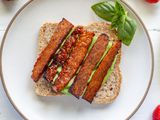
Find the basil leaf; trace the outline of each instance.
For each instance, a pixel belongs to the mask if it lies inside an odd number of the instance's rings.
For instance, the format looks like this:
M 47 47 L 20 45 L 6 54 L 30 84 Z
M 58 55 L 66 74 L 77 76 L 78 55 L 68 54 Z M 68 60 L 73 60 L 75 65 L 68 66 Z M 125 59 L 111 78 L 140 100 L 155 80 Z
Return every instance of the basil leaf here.
M 125 45 L 129 46 L 132 40 L 136 30 L 137 26 L 136 21 L 132 19 L 129 16 L 128 18 L 127 12 L 120 3 L 120 0 L 115 0 L 115 5 L 114 7 L 111 3 L 107 2 L 101 2 L 96 4 L 92 6 L 93 11 L 101 18 L 107 21 L 111 22 L 111 27 L 112 29 L 116 29 L 118 33 L 118 37 Z
M 132 40 L 136 30 L 137 25 L 135 21 L 136 20 L 131 19 L 130 17 L 126 17 L 125 20 L 124 18 L 122 23 L 118 25 L 118 30 L 117 28 L 118 33 L 118 37 L 121 41 L 122 39 L 122 41 L 125 45 L 129 46 Z
M 116 29 L 118 26 L 117 27 L 117 22 L 119 19 L 117 18 L 119 18 L 116 14 L 112 19 L 111 23 L 111 27 L 112 29 Z
M 91 7 L 92 9 L 96 14 L 98 16 L 103 19 L 111 22 L 112 19 L 115 14 L 115 10 L 113 5 L 108 2 L 102 2 L 98 3 L 94 5 Z
M 119 2 L 119 0 L 116 0 L 115 6 L 115 10 L 118 15 L 125 15 L 126 12 L 125 11 L 123 7 Z

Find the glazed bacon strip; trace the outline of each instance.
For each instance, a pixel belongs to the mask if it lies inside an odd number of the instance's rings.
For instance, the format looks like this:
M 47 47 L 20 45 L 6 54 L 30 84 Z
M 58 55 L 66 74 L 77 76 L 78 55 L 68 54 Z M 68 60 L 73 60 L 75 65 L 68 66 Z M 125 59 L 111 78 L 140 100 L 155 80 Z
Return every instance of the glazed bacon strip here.
M 86 100 L 91 103 L 92 103 L 94 97 L 101 86 L 102 83 L 104 78 L 112 64 L 113 61 L 118 52 L 121 47 L 121 43 L 120 41 L 116 41 L 115 43 L 110 49 L 108 53 L 104 58 L 100 64 L 98 68 L 92 78 L 85 92 L 85 93 L 82 98 Z
M 78 41 L 78 39 L 81 33 L 82 35 L 83 31 L 83 27 L 82 26 L 78 26 L 78 28 L 77 26 L 71 35 L 62 48 L 56 58 L 56 62 L 60 63 L 62 66 L 66 60 L 67 59 L 70 52 L 71 52 L 73 45 L 74 47 L 77 39 Z
M 84 31 L 80 36 L 77 42 L 76 43 L 76 44 L 70 55 L 70 56 L 67 60 L 63 67 L 61 72 L 60 73 L 58 77 L 55 81 L 54 86 L 53 84 L 52 88 L 55 92 L 59 92 L 65 87 L 75 74 L 83 60 L 86 54 L 91 42 L 94 35 L 94 33 L 92 32 Z
M 79 98 L 82 94 L 87 85 L 88 80 L 90 77 L 93 70 L 97 64 L 100 60 L 103 55 L 103 54 L 105 51 L 108 44 L 108 42 L 107 35 L 105 34 L 101 34 L 98 38 L 96 42 L 90 52 L 81 68 L 79 72 L 74 81 L 74 82 L 70 88 L 69 92 L 76 97 Z
M 46 48 L 42 51 L 37 60 L 32 71 L 32 76 L 31 76 L 34 81 L 37 82 L 41 76 L 44 71 L 45 68 L 48 63 L 53 55 L 56 51 L 65 38 L 71 30 L 73 27 L 73 26 L 70 22 L 63 18 L 61 22 L 58 25 L 53 34 L 53 36 L 52 36 L 50 41 Z
M 64 62 L 66 61 L 69 56 L 72 49 L 75 45 L 76 41 L 79 37 L 79 36 L 83 31 L 83 27 L 78 26 L 80 27 L 76 27 L 74 31 L 73 31 L 71 35 L 66 41 L 56 56 L 54 61 L 53 62 L 50 67 L 48 67 L 44 75 L 44 78 L 50 82 L 52 82 L 57 72 L 57 68 L 59 67 L 59 64 L 63 66 Z

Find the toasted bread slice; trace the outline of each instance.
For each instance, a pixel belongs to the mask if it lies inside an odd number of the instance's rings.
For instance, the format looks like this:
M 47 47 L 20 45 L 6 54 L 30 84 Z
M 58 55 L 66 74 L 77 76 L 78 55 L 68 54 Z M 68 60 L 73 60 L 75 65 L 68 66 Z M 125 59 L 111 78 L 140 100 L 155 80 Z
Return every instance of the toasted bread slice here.
M 114 67 L 114 71 L 111 74 L 109 78 L 101 87 L 94 98 L 93 103 L 100 104 L 105 104 L 113 102 L 118 95 L 120 90 L 121 82 L 121 74 L 119 66 L 121 57 L 121 51 L 119 51 L 116 63 Z M 38 41 L 38 54 L 46 47 L 51 37 L 53 32 L 57 25 L 56 23 L 45 23 L 40 29 Z M 93 23 L 87 26 L 85 26 L 85 29 L 89 31 L 93 31 L 96 35 L 100 35 L 102 33 L 106 33 L 109 37 L 110 40 L 117 40 L 116 31 L 114 31 L 110 30 L 110 26 L 108 23 L 104 22 L 95 22 L 97 23 Z M 51 89 L 50 83 L 42 78 L 37 82 L 35 84 L 35 91 L 37 95 L 44 96 L 49 96 L 60 95 L 64 95 L 61 93 L 54 93 Z

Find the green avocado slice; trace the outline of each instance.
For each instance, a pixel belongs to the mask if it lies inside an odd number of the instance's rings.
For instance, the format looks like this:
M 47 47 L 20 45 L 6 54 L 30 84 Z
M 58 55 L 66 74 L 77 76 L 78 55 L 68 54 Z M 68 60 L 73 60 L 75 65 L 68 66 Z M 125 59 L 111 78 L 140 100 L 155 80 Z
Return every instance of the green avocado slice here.
M 69 89 L 71 86 L 73 82 L 75 77 L 66 85 L 68 86 L 64 86 L 66 87 L 60 92 L 66 95 L 71 95 L 71 93 L 69 93 Z
M 88 83 L 89 83 L 97 69 L 101 62 L 104 58 L 108 52 L 109 50 L 112 46 L 112 42 L 110 41 L 107 46 L 105 51 L 99 62 L 97 64 L 95 68 L 92 72 L 90 78 L 88 79 Z
M 103 82 L 101 83 L 103 84 L 108 80 L 110 76 L 114 69 L 114 67 L 116 63 L 117 59 L 117 55 L 116 55 L 113 62 L 106 75 L 104 78 Z

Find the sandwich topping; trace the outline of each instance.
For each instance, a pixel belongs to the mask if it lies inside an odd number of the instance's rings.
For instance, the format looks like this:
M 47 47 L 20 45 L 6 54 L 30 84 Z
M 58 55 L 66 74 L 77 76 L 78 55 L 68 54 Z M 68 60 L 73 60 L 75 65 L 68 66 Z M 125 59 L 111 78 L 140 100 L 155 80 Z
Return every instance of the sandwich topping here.
M 74 95 L 75 97 L 79 98 L 82 94 L 84 90 L 87 85 L 88 80 L 90 77 L 93 70 L 96 66 L 97 62 L 98 63 L 102 56 L 105 50 L 108 43 L 108 39 L 106 34 L 101 34 L 98 38 L 96 42 L 90 52 L 81 68 L 79 72 L 74 81 L 74 82 L 70 88 L 70 93 Z
M 121 47 L 121 43 L 120 41 L 116 41 L 110 49 L 107 54 L 102 61 L 98 67 L 91 80 L 89 83 L 89 84 L 82 98 L 86 100 L 91 103 L 92 102 L 94 97 L 99 89 L 100 88 L 105 76 L 106 76 L 106 74 L 111 66 L 114 60 L 114 59 L 118 52 Z
M 94 32 L 85 30 L 84 28 L 79 26 L 72 29 L 73 25 L 64 18 L 57 26 L 49 43 L 47 47 L 42 51 L 37 60 L 33 69 L 32 74 L 32 78 L 36 83 L 42 75 L 47 80 L 51 87 L 53 92 L 73 95 L 78 98 L 82 97 L 84 99 L 91 103 L 97 92 L 102 84 L 108 79 L 114 68 L 114 65 L 116 61 L 116 56 L 121 47 L 121 41 L 117 40 L 114 41 L 109 39 L 108 35 L 103 33 L 97 36 Z
M 74 25 L 64 18 L 60 22 L 56 27 L 49 42 L 47 46 L 40 54 L 33 68 L 31 77 L 36 83 L 42 76 L 45 80 L 44 81 L 48 83 L 50 88 L 54 94 L 59 94 L 72 95 L 79 99 L 80 97 L 85 100 L 92 104 L 94 98 L 101 87 L 108 79 L 110 80 L 112 74 L 117 66 L 118 60 L 121 50 L 121 45 L 122 43 L 129 46 L 134 36 L 136 29 L 136 22 L 131 18 L 127 15 L 127 13 L 121 4 L 119 0 L 115 0 L 115 4 L 108 2 L 101 2 L 96 4 L 91 7 L 94 12 L 101 18 L 111 23 L 110 28 L 106 28 L 111 32 L 113 31 L 114 35 L 118 37 L 114 38 L 109 38 L 110 34 L 103 30 L 105 28 L 101 27 L 95 29 L 101 29 L 103 31 L 98 34 L 93 30 L 86 30 L 83 26 L 74 27 Z
M 73 47 L 75 46 L 76 41 L 79 37 L 79 35 L 83 32 L 83 28 L 81 27 L 76 27 L 75 29 L 68 38 L 65 42 L 64 44 L 58 53 L 53 60 L 51 64 L 47 69 L 44 75 L 45 79 L 49 81 L 50 82 L 52 82 L 55 76 L 58 71 L 57 72 L 58 67 L 63 66 L 63 65 L 69 56 Z
M 63 18 L 61 22 L 58 25 L 55 31 L 54 32 L 52 37 L 47 47 L 42 51 L 37 60 L 35 64 L 32 72 L 32 76 L 31 76 L 34 81 L 36 82 L 40 78 L 44 71 L 46 66 L 50 60 L 52 56 L 53 56 L 60 45 L 73 27 L 73 26 L 70 22 Z
M 93 32 L 85 31 L 80 35 L 80 36 L 76 43 L 76 44 L 71 53 L 69 57 L 63 67 L 61 72 L 60 73 L 58 77 L 55 81 L 53 87 L 52 85 L 52 89 L 56 92 L 59 92 L 65 87 L 75 74 L 77 70 L 82 62 L 87 52 L 88 48 L 91 43 L 92 39 L 94 35 L 94 33 Z

